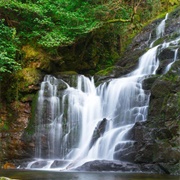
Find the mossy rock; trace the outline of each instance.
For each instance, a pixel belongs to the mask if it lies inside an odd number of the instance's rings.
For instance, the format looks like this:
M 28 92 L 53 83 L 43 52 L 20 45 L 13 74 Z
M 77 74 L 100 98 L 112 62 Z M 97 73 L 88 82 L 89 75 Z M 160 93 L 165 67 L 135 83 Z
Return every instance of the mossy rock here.
M 51 60 L 52 58 L 43 50 L 39 48 L 35 48 L 29 45 L 26 45 L 22 47 L 22 51 L 24 52 L 23 62 L 23 66 L 26 67 L 33 68 L 37 68 L 43 70 L 47 72 L 51 72 L 52 71 Z
M 171 119 L 171 121 L 178 120 L 179 117 L 180 119 L 179 111 L 180 113 L 180 92 L 179 92 L 175 94 L 171 94 L 167 100 L 166 104 L 165 102 L 163 107 L 164 109 L 165 115 L 165 119 L 170 121 Z
M 78 73 L 75 71 L 61 71 L 63 72 L 58 72 L 54 74 L 53 74 L 56 78 L 61 79 L 71 86 L 76 87 L 77 85 L 77 81 Z M 59 83 L 58 88 L 58 90 L 63 90 L 67 88 L 67 86 L 64 82 L 60 82 L 62 83 Z
M 42 76 L 43 76 L 41 72 L 41 71 L 38 70 L 34 68 L 25 68 L 23 69 L 16 74 L 16 78 L 18 83 L 17 82 L 18 87 L 18 90 L 21 92 L 25 92 L 27 93 L 38 90 L 39 88 L 38 86 L 41 80 L 42 80 Z
M 165 59 L 169 59 L 173 60 L 174 58 L 174 49 L 170 47 L 168 48 L 167 48 L 161 51 L 161 52 L 158 57 L 160 61 L 167 60 Z
M 96 73 L 95 75 L 103 76 L 107 76 L 111 74 L 115 67 L 113 66 L 111 67 L 109 67 Z
M 169 85 L 172 86 L 173 91 L 176 92 L 180 91 L 180 73 L 178 69 L 178 67 L 173 66 L 173 69 L 172 69 L 165 75 L 161 78 L 162 80 L 167 82 L 171 84 Z M 179 64 L 178 62 L 177 64 Z
M 58 77 L 63 76 L 76 75 L 77 75 L 79 74 L 75 71 L 64 71 L 62 72 L 57 72 L 53 75 L 58 76 L 60 76 Z
M 30 137 L 35 133 L 35 125 L 37 106 L 38 97 L 38 93 L 34 94 L 36 95 L 33 95 L 32 99 L 31 108 L 31 116 L 30 116 L 27 128 L 26 128 L 24 133 L 24 137 L 26 140 Z
M 160 97 L 164 97 L 169 94 L 170 94 L 171 90 L 171 83 L 166 81 L 161 80 L 157 80 L 153 85 L 151 91 L 152 96 L 157 98 Z
M 32 102 L 34 95 L 35 94 L 28 94 L 24 96 L 20 99 L 21 101 L 22 102 Z
M 0 180 L 19 180 L 17 179 L 13 179 L 6 177 L 0 177 Z
M 153 75 L 143 80 L 143 84 L 142 85 L 144 90 L 150 90 L 152 86 L 152 85 L 158 77 L 159 76 Z
M 154 47 L 158 45 L 163 43 L 164 39 L 162 38 L 157 39 L 153 44 L 153 48 Z

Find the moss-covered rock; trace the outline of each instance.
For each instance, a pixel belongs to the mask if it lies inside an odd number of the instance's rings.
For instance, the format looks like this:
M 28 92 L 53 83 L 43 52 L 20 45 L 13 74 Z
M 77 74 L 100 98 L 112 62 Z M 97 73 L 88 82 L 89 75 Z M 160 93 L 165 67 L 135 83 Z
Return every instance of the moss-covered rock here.
M 30 92 L 37 91 L 39 88 L 39 84 L 42 79 L 42 75 L 41 71 L 38 70 L 34 68 L 25 68 L 23 69 L 17 73 L 16 77 L 18 84 L 18 90 L 21 92 L 26 93 L 24 92 L 28 93 Z
M 84 36 L 84 37 L 80 39 L 74 44 L 70 46 L 63 47 L 59 47 L 58 52 L 61 57 L 62 57 L 62 61 L 64 62 L 60 68 L 60 71 L 70 71 L 74 70 L 79 73 L 88 74 L 96 72 L 102 69 L 106 69 L 108 67 L 113 65 L 115 61 L 119 58 L 120 52 L 120 44 L 119 35 L 120 34 L 116 33 L 117 27 L 113 24 L 108 24 L 104 26 Z
M 28 67 L 34 69 L 38 69 L 43 70 L 47 72 L 51 72 L 52 68 L 51 65 L 51 61 L 50 61 L 51 59 L 49 55 L 43 50 L 39 48 L 32 47 L 31 45 L 26 45 L 22 47 L 22 51 L 24 55 L 23 58 L 23 67 Z
M 109 67 L 103 70 L 99 71 L 94 75 L 98 76 L 106 76 L 111 75 L 115 67 L 113 66 L 111 67 Z
M 151 92 L 148 116 L 146 122 L 137 122 L 132 129 L 128 134 L 128 139 L 134 140 L 134 144 L 131 143 L 125 147 L 117 145 L 115 154 L 115 158 L 126 161 L 134 162 L 140 164 L 145 164 L 152 163 L 158 165 L 165 173 L 172 174 L 180 174 L 180 171 L 177 167 L 179 166 L 180 152 L 179 146 L 180 142 L 179 138 L 180 132 L 180 122 L 179 124 L 180 116 L 180 73 L 179 69 L 180 65 L 179 57 L 179 52 L 178 50 L 176 62 L 172 65 L 169 71 L 165 74 L 165 69 L 170 62 L 173 62 L 175 53 L 175 50 L 179 48 L 179 43 L 175 44 L 170 44 L 170 46 L 162 51 L 158 50 L 158 58 L 160 61 L 160 65 L 157 71 L 158 75 L 153 75 L 149 77 L 143 81 L 143 88 Z M 118 64 L 121 68 L 124 62 L 129 63 L 131 59 L 134 60 L 133 55 L 135 50 L 148 47 L 148 32 L 151 32 L 149 28 L 157 24 L 158 23 L 154 22 L 143 30 L 142 34 L 140 34 L 135 38 L 133 42 L 129 48 L 130 55 L 127 53 L 125 57 L 128 61 L 119 61 Z M 180 10 L 173 12 L 175 19 L 170 19 L 171 16 L 172 18 L 172 14 L 169 15 L 169 19 L 166 21 L 168 22 L 165 33 L 165 38 L 162 38 L 155 43 L 164 42 L 162 41 L 172 40 L 172 38 L 179 36 L 179 15 Z

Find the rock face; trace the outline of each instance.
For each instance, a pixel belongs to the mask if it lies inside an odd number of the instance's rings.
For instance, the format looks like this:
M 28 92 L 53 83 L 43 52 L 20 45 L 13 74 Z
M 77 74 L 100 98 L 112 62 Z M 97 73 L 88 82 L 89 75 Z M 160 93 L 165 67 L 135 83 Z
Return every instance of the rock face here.
M 0 167 L 7 162 L 12 162 L 16 165 L 19 165 L 14 161 L 25 158 L 30 158 L 34 155 L 33 150 L 34 152 L 34 138 L 28 134 L 33 134 L 33 130 L 30 128 L 34 125 L 31 122 L 33 118 L 33 104 L 36 97 L 36 93 L 39 88 L 39 84 L 42 79 L 43 74 L 39 71 L 33 68 L 26 68 L 21 71 L 19 71 L 16 75 L 9 78 L 4 78 L 1 84 L 1 88 L 2 92 L 0 97 L 1 99 L 0 118 L 1 125 L 0 128 Z M 25 135 L 25 130 L 26 132 L 26 138 Z
M 144 80 L 143 86 L 145 90 L 151 91 L 148 117 L 146 122 L 142 122 L 136 123 L 127 136 L 127 138 L 132 140 L 132 143 L 126 144 L 118 144 L 115 149 L 114 158 L 119 160 L 126 161 L 138 164 L 147 164 L 152 163 L 162 168 L 166 173 L 175 174 L 180 174 L 179 164 L 180 154 L 180 150 L 179 146 L 180 142 L 179 138 L 180 136 L 180 128 L 179 124 L 180 118 L 180 54 L 180 48 L 179 44 L 169 47 L 160 52 L 158 56 L 160 63 L 159 67 L 157 71 L 157 75 L 152 76 Z M 164 39 L 161 39 L 161 43 L 163 41 L 169 40 L 172 38 L 180 36 L 179 27 L 180 29 L 180 9 L 177 9 L 176 11 L 169 15 L 169 19 L 167 19 Z M 128 51 L 135 51 L 139 48 L 138 44 L 142 47 L 147 47 L 146 41 L 147 42 L 148 33 L 150 30 L 155 24 L 156 26 L 157 20 L 150 25 L 146 27 L 142 33 L 135 38 Z M 165 68 L 168 64 L 174 60 L 175 52 L 175 48 L 177 51 L 177 55 L 176 62 L 172 66 L 168 72 L 164 75 Z M 118 65 L 122 66 L 123 61 L 118 63 Z M 128 59 L 128 54 L 125 58 Z
M 0 133 L 1 143 L 0 141 L 1 154 L 0 152 L 1 165 L 3 165 L 3 162 L 14 162 L 15 159 L 31 157 L 32 156 L 31 152 L 34 147 L 29 143 L 27 141 L 23 141 L 22 138 L 24 130 L 28 125 L 30 114 L 31 109 L 29 103 L 25 102 L 27 103 L 14 102 L 8 107 L 3 107 L 3 111 L 6 119 L 9 111 L 9 109 L 11 106 L 11 115 L 12 119 L 11 120 L 11 124 L 8 123 L 10 122 L 4 121 L 2 122 L 7 123 L 3 128 Z M 13 120 L 14 116 L 15 117 L 17 118 Z M 7 129 L 4 128 L 6 127 Z
M 100 137 L 104 134 L 107 122 L 107 120 L 105 117 L 103 120 L 99 122 L 93 133 L 92 138 L 91 140 L 89 149 L 91 149 L 91 148 L 98 139 Z

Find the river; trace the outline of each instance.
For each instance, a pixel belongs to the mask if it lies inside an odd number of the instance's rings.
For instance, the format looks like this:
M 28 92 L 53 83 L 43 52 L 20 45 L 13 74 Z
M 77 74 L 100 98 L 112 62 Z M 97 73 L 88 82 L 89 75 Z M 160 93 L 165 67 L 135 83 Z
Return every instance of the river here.
M 180 176 L 165 175 L 140 173 L 131 173 L 111 172 L 66 172 L 42 171 L 22 170 L 0 170 L 0 177 L 2 177 L 2 176 L 20 180 L 180 180 Z

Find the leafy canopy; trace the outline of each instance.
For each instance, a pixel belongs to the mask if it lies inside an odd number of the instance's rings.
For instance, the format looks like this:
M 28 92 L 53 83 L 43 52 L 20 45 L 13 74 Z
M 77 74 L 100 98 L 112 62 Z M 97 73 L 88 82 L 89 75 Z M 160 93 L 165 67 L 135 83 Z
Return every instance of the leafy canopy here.
M 15 61 L 16 53 L 17 49 L 16 46 L 18 42 L 18 39 L 14 36 L 16 36 L 16 32 L 15 28 L 11 28 L 7 26 L 5 26 L 3 21 L 1 19 L 0 24 L 0 35 L 1 39 L 0 44 L 0 73 L 2 73 L 9 72 L 9 73 L 17 70 L 20 69 L 20 64 Z
M 30 1 L 26 0 L 13 0 L 13 1 L 5 3 L 1 8 L 5 11 L 9 10 L 9 14 L 10 20 L 15 13 L 16 15 L 15 20 L 18 24 L 17 29 L 19 36 L 25 40 L 29 40 L 36 41 L 40 45 L 44 47 L 57 47 L 61 45 L 65 45 L 70 44 L 79 36 L 91 31 L 99 26 L 99 21 L 95 19 L 91 12 L 91 6 L 86 2 L 79 0 L 45 0 Z
M 92 31 L 97 28 L 103 25 L 104 21 L 107 21 L 108 18 L 113 18 L 117 16 L 121 16 L 124 18 L 130 18 L 130 12 L 123 3 L 119 4 L 119 2 L 114 0 L 99 1 L 91 0 L 5 0 L 0 0 L 4 2 L 0 6 L 1 11 L 7 14 L 7 10 L 9 19 L 11 25 L 16 27 L 18 35 L 21 39 L 35 41 L 40 45 L 44 47 L 49 48 L 61 46 L 66 45 L 73 43 L 76 39 L 85 34 Z M 117 6 L 121 7 L 121 13 L 117 14 Z
M 126 26 L 132 18 L 133 13 L 137 10 L 138 5 L 142 4 L 141 11 L 136 18 L 137 20 L 144 21 L 151 17 L 153 10 L 156 14 L 157 8 L 157 4 L 159 8 L 162 4 L 178 4 L 177 0 L 172 0 L 167 3 L 167 0 L 155 0 L 157 1 L 148 0 L 144 1 L 140 0 L 0 0 L 0 35 L 1 39 L 0 46 L 0 73 L 8 72 L 12 72 L 19 69 L 19 65 L 16 56 L 19 48 L 18 41 L 20 41 L 20 45 L 30 43 L 37 46 L 40 46 L 49 50 L 49 52 L 61 46 L 68 45 L 76 42 L 77 39 L 94 30 L 108 23 L 118 23 L 112 27 L 116 28 L 118 33 L 124 32 Z
M 16 54 L 23 44 L 32 43 L 33 45 L 37 45 L 47 49 L 50 51 L 60 46 L 68 45 L 73 43 L 80 37 L 81 37 L 97 28 L 101 27 L 107 19 L 117 17 L 117 8 L 114 9 L 116 0 L 106 0 L 102 1 L 98 0 L 0 0 L 0 35 L 1 39 L 0 46 L 0 73 L 8 73 L 16 71 L 20 68 Z M 124 18 L 129 18 L 129 13 L 130 12 L 126 13 L 125 7 L 120 15 L 126 17 Z

